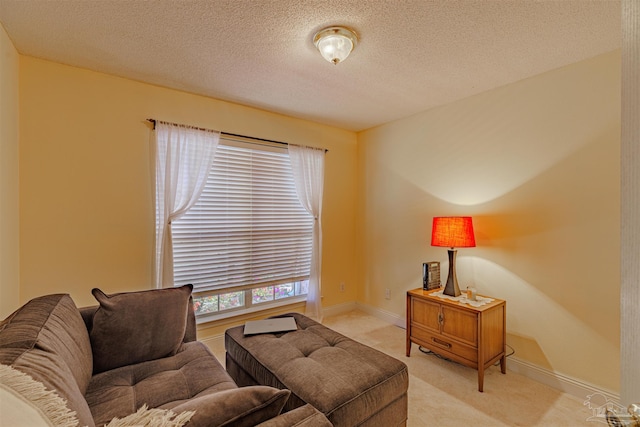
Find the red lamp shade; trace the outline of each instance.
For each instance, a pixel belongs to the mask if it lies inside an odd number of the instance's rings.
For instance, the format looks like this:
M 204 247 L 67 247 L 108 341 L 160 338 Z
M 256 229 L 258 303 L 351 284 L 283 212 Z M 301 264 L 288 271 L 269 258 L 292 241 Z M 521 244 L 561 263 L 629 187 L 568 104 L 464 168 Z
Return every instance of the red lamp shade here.
M 433 220 L 431 244 L 433 246 L 448 247 L 452 248 L 459 247 L 474 247 L 476 246 L 473 228 L 472 217 L 434 217 Z

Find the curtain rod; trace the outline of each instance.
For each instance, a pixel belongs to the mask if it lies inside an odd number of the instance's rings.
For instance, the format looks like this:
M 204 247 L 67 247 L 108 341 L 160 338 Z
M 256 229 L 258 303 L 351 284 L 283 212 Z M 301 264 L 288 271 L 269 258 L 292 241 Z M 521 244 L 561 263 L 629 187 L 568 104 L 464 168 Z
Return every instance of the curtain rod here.
M 221 131 L 221 135 L 235 137 L 244 138 L 253 140 L 258 141 L 271 143 L 288 146 L 291 145 L 298 145 L 279 141 L 261 138 L 232 133 Z M 150 118 L 146 120 L 153 124 L 153 129 L 155 130 L 157 120 Z M 187 125 L 188 126 L 195 129 L 205 131 L 214 131 L 209 129 L 191 126 Z M 185 126 L 180 124 L 169 122 L 161 121 L 159 122 L 177 126 Z M 325 149 L 325 153 L 329 151 L 328 149 Z

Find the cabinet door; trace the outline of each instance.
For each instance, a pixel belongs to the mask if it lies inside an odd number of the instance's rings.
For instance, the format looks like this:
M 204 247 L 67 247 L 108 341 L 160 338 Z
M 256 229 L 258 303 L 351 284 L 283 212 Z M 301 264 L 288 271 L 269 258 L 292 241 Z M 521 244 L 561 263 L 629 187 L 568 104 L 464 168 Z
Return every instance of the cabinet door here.
M 443 336 L 449 336 L 472 346 L 477 346 L 478 340 L 478 328 L 477 313 L 468 311 L 445 306 L 443 306 L 442 309 L 443 318 L 442 331 Z
M 412 314 L 411 315 L 412 322 L 430 330 L 432 330 L 439 333 L 440 329 L 439 321 L 440 305 L 436 303 L 415 298 L 412 298 L 411 305 Z

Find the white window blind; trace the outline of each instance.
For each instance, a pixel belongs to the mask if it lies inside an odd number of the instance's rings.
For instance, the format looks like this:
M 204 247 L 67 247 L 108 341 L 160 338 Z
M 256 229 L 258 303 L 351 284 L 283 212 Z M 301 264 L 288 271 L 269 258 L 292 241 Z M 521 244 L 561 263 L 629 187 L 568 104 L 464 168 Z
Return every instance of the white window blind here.
M 196 292 L 234 288 L 239 289 L 255 286 L 288 283 L 308 278 L 311 260 L 313 219 L 298 201 L 287 151 L 256 145 L 231 143 L 225 140 L 221 140 L 204 190 L 199 200 L 183 217 L 172 223 L 175 286 L 192 283 Z

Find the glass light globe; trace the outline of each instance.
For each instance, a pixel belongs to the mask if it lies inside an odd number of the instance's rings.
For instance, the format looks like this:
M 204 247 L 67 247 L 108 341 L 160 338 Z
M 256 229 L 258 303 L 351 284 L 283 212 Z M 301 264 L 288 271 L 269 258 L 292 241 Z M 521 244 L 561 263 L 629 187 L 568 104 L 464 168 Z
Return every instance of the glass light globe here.
M 346 37 L 339 35 L 330 35 L 323 38 L 319 41 L 317 46 L 322 56 L 328 61 L 336 64 L 347 58 L 353 48 L 353 43 Z
M 336 64 L 346 59 L 357 44 L 357 37 L 354 32 L 346 28 L 340 27 L 329 27 L 317 33 L 314 38 L 314 43 L 324 58 L 331 63 Z

